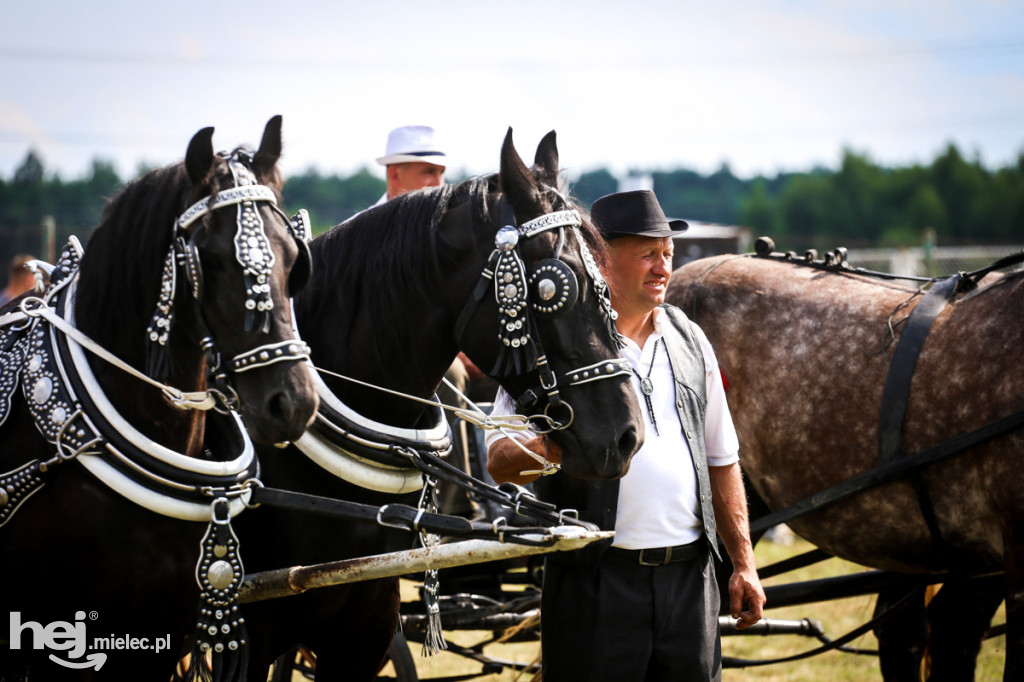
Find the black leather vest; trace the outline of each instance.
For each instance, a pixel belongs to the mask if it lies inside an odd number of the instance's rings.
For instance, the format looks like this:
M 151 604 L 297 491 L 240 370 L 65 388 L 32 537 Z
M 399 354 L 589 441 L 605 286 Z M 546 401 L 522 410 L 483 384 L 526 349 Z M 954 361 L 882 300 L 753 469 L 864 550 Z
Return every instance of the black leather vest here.
M 675 387 L 675 401 L 680 427 L 689 444 L 696 475 L 704 533 L 716 557 L 720 559 L 718 548 L 705 444 L 705 415 L 707 402 L 704 359 L 691 323 L 682 311 L 665 303 L 662 308 L 662 329 Z M 564 508 L 576 509 L 582 519 L 595 523 L 603 529 L 612 530 L 615 525 L 619 487 L 618 480 L 583 481 L 560 474 L 540 478 L 533 484 L 540 498 Z M 582 561 L 595 561 L 612 542 L 608 541 L 594 544 L 577 552 L 554 553 L 548 558 L 575 563 Z M 650 513 L 658 513 L 657 502 L 653 500 Z

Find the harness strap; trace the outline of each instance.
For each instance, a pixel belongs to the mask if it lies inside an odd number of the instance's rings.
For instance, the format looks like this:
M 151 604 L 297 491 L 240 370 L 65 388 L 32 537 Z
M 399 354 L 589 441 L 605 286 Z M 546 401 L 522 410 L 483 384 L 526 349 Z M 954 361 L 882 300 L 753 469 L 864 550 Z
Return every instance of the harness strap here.
M 377 524 L 416 532 L 423 531 L 440 535 L 491 539 L 498 536 L 504 541 L 525 544 L 548 544 L 525 539 L 520 536 L 536 534 L 540 528 L 546 531 L 546 527 L 506 526 L 503 519 L 490 523 L 471 521 L 465 518 L 443 514 L 427 512 L 419 508 L 401 504 L 390 504 L 376 506 L 275 488 L 254 487 L 250 505 L 264 505 Z
M 935 283 L 910 314 L 893 356 L 883 390 L 879 421 L 878 441 L 879 459 L 883 464 L 899 458 L 902 454 L 902 427 L 910 391 L 911 380 L 921 348 L 933 322 L 959 288 L 962 276 L 957 274 Z
M 462 337 L 476 309 L 490 289 L 493 279 L 494 271 L 501 254 L 496 248 L 491 254 L 485 267 L 470 298 L 459 317 L 454 329 L 456 344 L 461 346 Z
M 888 463 L 800 500 L 781 510 L 762 517 L 751 523 L 750 532 L 754 535 L 776 525 L 789 522 L 808 513 L 813 512 L 867 490 L 899 479 L 957 453 L 980 444 L 990 439 L 1006 434 L 1024 426 L 1024 409 L 996 420 L 970 432 L 963 434 L 937 445 Z
M 894 353 L 883 390 L 880 412 L 878 434 L 879 460 L 882 465 L 892 462 L 903 456 L 903 423 L 910 394 L 911 383 L 919 354 L 933 322 L 958 290 L 963 280 L 963 274 L 957 274 L 936 282 L 910 314 Z M 920 509 L 934 541 L 941 544 L 942 536 L 934 506 L 923 478 L 916 471 L 911 477 L 911 482 L 917 496 Z

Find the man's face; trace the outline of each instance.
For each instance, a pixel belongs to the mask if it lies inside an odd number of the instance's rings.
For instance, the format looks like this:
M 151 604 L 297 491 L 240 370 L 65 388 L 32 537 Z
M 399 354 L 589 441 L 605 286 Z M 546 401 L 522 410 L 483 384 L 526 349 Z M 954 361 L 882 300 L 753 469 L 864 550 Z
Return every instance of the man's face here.
M 423 162 L 409 162 L 405 163 L 393 164 L 388 167 L 390 181 L 388 187 L 389 199 L 400 194 L 422 188 L 439 186 L 443 184 L 445 167 Z
M 609 243 L 609 261 L 607 277 L 611 291 L 613 307 L 622 315 L 642 315 L 650 312 L 664 301 L 668 283 L 671 275 L 673 251 L 673 240 L 667 237 L 663 238 L 634 236 L 614 238 Z

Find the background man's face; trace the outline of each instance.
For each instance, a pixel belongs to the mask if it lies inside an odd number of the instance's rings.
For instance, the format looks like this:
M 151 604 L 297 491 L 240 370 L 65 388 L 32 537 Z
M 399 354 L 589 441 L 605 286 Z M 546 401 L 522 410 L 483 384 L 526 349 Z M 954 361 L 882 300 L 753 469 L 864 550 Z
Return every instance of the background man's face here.
M 394 164 L 388 167 L 392 181 L 389 185 L 389 193 L 393 192 L 391 198 L 399 194 L 427 187 L 433 187 L 443 185 L 445 167 L 423 162 L 408 162 L 406 163 Z

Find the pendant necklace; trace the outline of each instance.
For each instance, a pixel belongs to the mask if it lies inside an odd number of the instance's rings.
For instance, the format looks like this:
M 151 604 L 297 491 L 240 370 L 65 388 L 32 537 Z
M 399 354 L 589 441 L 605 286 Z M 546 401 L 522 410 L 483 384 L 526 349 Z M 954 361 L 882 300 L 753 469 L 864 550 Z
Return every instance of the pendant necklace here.
M 658 350 L 660 339 L 656 339 L 653 349 L 651 361 L 646 377 L 642 377 L 636 369 L 630 366 L 634 373 L 640 381 L 641 388 L 645 401 L 650 421 L 655 430 L 656 434 L 660 436 L 656 420 L 651 396 L 653 392 L 653 383 L 650 377 Z

